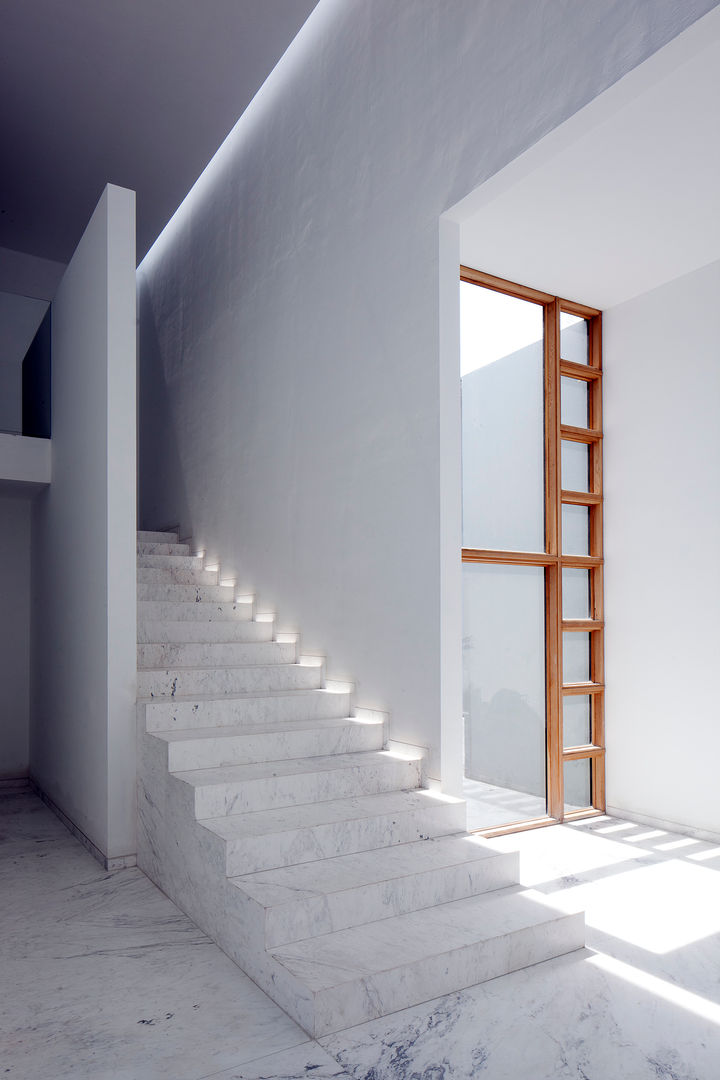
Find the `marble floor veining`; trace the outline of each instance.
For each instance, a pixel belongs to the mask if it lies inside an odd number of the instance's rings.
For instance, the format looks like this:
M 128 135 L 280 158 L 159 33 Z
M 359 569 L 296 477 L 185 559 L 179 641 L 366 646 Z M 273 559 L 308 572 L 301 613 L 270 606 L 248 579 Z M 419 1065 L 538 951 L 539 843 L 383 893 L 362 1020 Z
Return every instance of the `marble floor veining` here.
M 33 794 L 20 792 L 0 795 L 0 1077 L 15 1080 L 199 1080 L 470 1080 L 720 1080 L 720 846 L 605 817 L 494 840 L 499 849 L 521 849 L 521 881 L 568 910 L 583 906 L 587 913 L 587 949 L 316 1041 L 311 1040 L 137 869 L 106 873 Z

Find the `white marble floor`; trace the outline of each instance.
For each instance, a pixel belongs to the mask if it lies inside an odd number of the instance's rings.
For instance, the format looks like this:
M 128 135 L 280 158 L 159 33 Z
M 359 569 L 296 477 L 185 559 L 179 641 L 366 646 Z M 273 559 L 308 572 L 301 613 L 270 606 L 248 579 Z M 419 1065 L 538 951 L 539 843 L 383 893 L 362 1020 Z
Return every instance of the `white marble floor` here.
M 463 781 L 463 796 L 467 804 L 467 826 L 470 830 L 491 828 L 544 816 L 546 812 L 546 801 L 544 796 L 536 796 L 465 777 Z
M 289 1080 L 302 1077 L 342 1080 L 570 1080 L 718 1080 L 720 1076 L 720 846 L 606 818 L 512 836 L 492 843 L 522 850 L 522 881 L 562 906 L 587 908 L 588 949 L 314 1042 L 229 961 L 183 914 L 136 869 L 106 874 L 37 798 L 26 793 L 0 796 L 0 1077 L 21 1080 Z

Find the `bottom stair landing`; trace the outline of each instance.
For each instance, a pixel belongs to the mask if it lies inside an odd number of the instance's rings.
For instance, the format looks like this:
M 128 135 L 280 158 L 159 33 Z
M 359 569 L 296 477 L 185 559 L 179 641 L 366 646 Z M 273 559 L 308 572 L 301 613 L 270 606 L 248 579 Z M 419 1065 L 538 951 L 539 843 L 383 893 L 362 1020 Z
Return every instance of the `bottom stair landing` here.
M 251 599 L 238 599 L 174 533 L 138 533 L 138 611 L 139 865 L 219 946 L 313 1037 L 327 1034 L 583 947 L 584 916 L 558 911 L 537 894 L 519 887 L 517 858 L 466 832 L 464 802 L 423 789 L 422 759 L 388 752 L 385 717 L 354 706 L 351 688 L 326 682 L 322 660 L 302 656 L 293 635 L 277 635 L 272 617 L 256 617 Z

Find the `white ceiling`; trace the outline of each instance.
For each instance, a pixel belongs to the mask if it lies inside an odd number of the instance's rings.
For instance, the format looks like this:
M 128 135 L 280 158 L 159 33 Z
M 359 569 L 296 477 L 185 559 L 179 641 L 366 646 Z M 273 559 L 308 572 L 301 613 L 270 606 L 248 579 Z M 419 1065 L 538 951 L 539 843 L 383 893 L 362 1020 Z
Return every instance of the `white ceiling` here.
M 720 258 L 720 9 L 714 10 L 458 205 L 448 216 L 461 223 L 461 256 L 463 264 L 549 292 L 605 309 Z
M 142 257 L 305 22 L 318 0 L 11 0 L 0 7 L 0 148 L 0 246 L 66 263 L 107 181 L 137 191 L 138 258 Z

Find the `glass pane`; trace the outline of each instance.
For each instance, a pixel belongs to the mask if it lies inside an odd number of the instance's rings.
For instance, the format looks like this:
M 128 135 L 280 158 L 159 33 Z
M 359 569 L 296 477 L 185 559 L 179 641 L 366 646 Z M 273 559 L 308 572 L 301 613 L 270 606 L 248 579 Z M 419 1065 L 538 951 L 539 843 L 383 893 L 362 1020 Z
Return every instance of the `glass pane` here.
M 585 619 L 590 617 L 590 572 L 584 569 L 570 568 L 562 568 L 562 614 L 564 619 Z
M 561 483 L 564 490 L 584 492 L 589 492 L 589 449 L 588 444 L 566 440 L 561 441 Z
M 463 460 L 463 546 L 510 550 L 544 551 L 543 307 L 474 285 L 461 282 L 462 446 Z
M 489 827 L 544 816 L 546 810 L 545 787 L 545 653 L 544 570 L 536 567 L 512 567 L 464 563 L 463 568 L 463 662 L 465 741 L 464 785 L 469 828 Z
M 581 809 L 586 809 L 592 805 L 591 794 L 591 759 L 579 759 L 564 762 L 564 804 L 566 813 Z
M 564 632 L 563 637 L 563 683 L 588 682 L 590 679 L 590 634 L 586 632 Z
M 565 504 L 562 508 L 562 554 L 589 555 L 589 512 L 588 507 Z
M 582 380 L 569 377 L 561 376 L 561 423 L 565 425 L 587 428 L 589 423 L 589 405 L 588 384 Z
M 560 317 L 560 332 L 561 358 L 567 361 L 582 364 L 588 364 L 588 324 L 586 320 L 577 316 L 561 312 Z
M 585 745 L 591 743 L 591 720 L 590 695 L 564 695 L 563 700 L 563 743 L 564 747 Z

